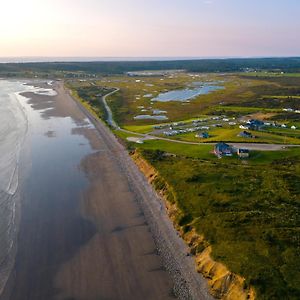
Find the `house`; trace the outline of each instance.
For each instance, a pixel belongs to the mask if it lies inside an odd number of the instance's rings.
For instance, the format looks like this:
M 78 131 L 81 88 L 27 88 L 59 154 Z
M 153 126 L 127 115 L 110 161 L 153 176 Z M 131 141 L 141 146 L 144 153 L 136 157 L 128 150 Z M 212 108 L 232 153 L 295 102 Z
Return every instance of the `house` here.
M 204 133 L 199 133 L 195 135 L 195 137 L 200 138 L 206 138 L 204 139 L 209 138 L 209 134 L 206 132 L 202 132 Z
M 238 137 L 239 135 L 239 137 L 248 138 L 252 138 L 253 137 L 251 133 L 246 131 L 241 131 L 243 132 L 239 133 Z
M 247 149 L 238 149 L 237 151 L 237 155 L 241 158 L 248 158 L 249 156 L 249 150 Z
M 225 143 L 223 142 L 219 142 L 221 143 L 217 143 L 214 148 L 214 154 L 219 157 L 226 156 L 232 156 L 233 152 L 232 147 Z
M 254 130 L 259 130 L 264 126 L 264 122 L 259 120 L 253 119 L 250 120 L 246 123 L 249 124 L 249 129 Z
M 291 128 L 292 130 L 296 130 L 298 128 L 296 126 L 292 125 Z
M 244 125 L 240 125 L 239 127 L 240 129 L 244 129 L 249 130 L 249 126 Z

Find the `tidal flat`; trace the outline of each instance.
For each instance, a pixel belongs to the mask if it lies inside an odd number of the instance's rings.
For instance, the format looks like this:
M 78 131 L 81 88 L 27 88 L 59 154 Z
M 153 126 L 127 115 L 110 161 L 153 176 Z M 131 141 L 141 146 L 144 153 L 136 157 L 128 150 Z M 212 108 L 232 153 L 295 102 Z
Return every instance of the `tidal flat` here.
M 134 165 L 123 146 L 119 144 L 109 130 L 73 99 L 65 88 L 62 82 L 56 81 L 49 87 L 48 81 L 21 82 L 20 102 L 27 121 L 26 140 L 21 152 L 22 179 L 19 188 L 19 206 L 20 216 L 17 229 L 16 251 L 12 262 L 10 276 L 4 285 L 0 300 L 82 299 L 173 299 L 175 295 L 182 299 L 194 295 L 210 299 L 206 285 L 194 270 L 192 259 L 181 254 L 187 251 L 186 246 L 178 237 L 165 213 L 159 209 L 159 199 L 146 180 Z

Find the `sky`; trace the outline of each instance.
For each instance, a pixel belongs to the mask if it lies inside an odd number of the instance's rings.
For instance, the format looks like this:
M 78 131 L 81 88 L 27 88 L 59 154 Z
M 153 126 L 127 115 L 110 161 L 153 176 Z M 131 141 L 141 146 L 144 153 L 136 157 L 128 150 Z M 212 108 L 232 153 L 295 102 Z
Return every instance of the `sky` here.
M 294 0 L 25 0 L 0 0 L 0 57 L 38 56 L 51 57 L 229 57 L 241 56 L 245 57 L 258 56 L 300 56 L 300 0 Z

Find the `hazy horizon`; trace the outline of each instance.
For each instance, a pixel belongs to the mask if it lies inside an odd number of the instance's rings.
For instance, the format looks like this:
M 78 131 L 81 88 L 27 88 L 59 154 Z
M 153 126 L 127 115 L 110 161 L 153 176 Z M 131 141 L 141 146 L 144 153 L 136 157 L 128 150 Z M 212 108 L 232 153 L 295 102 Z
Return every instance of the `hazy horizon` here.
M 296 35 L 300 27 L 300 20 L 297 15 L 300 10 L 300 1 L 292 0 L 279 0 L 275 2 L 271 0 L 244 2 L 237 0 L 191 0 L 187 2 L 180 0 L 153 1 L 129 0 L 79 0 L 75 2 L 70 0 L 29 0 L 25 1 L 11 0 L 1 4 L 2 16 L 0 20 L 0 57 L 85 57 L 134 58 L 138 57 L 149 58 L 190 57 L 194 58 L 237 57 L 294 57 L 300 55 L 300 42 Z
M 83 57 L 85 56 L 79 57 L 72 56 L 68 57 L 59 57 L 53 56 L 43 57 L 35 56 L 21 57 L 23 56 L 17 57 L 0 57 L 0 63 L 31 63 L 46 62 L 44 63 L 51 62 L 120 62 L 127 61 L 132 62 L 137 61 L 135 62 L 148 61 L 160 61 L 193 60 L 205 60 L 210 59 L 208 60 L 218 59 L 222 60 L 223 59 L 248 59 L 271 58 L 300 58 L 300 54 L 299 56 L 224 56 L 208 57 L 210 56 L 202 57 L 142 57 Z

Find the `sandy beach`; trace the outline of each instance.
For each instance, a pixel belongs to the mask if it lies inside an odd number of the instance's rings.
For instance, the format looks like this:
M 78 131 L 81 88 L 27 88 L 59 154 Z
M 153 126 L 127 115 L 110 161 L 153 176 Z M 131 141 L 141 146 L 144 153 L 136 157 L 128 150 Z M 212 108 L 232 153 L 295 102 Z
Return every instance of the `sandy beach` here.
M 206 283 L 195 270 L 193 259 L 186 255 L 188 248 L 178 236 L 166 214 L 161 208 L 161 201 L 145 178 L 137 168 L 123 147 L 106 127 L 71 98 L 61 82 L 54 82 L 52 87 L 58 92 L 55 97 L 28 92 L 22 95 L 30 99 L 27 103 L 32 111 L 31 134 L 31 162 L 26 162 L 30 167 L 21 189 L 21 215 L 16 262 L 3 294 L 0 300 L 46 300 L 50 299 L 65 300 L 135 299 L 172 299 L 176 297 L 183 299 L 211 299 L 207 292 Z M 44 84 L 37 83 L 39 87 L 50 88 Z

